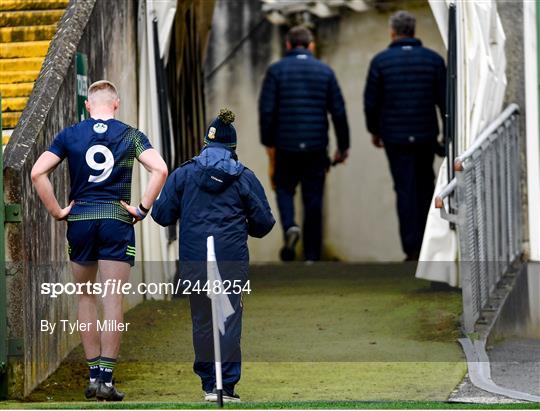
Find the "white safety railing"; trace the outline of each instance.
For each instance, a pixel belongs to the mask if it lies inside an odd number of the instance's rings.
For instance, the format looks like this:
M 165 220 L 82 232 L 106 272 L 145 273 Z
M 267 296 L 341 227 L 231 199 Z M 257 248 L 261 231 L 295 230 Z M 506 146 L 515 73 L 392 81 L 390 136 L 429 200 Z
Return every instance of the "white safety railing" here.
M 486 308 L 489 298 L 502 277 L 510 268 L 522 252 L 521 235 L 521 214 L 519 140 L 519 108 L 515 103 L 506 109 L 479 135 L 470 148 L 455 159 L 454 167 L 456 176 L 436 197 L 435 204 L 441 211 L 441 216 L 456 226 L 458 234 L 460 255 L 460 270 L 463 300 L 463 324 L 466 332 L 473 332 L 476 321 L 480 318 L 482 309 Z

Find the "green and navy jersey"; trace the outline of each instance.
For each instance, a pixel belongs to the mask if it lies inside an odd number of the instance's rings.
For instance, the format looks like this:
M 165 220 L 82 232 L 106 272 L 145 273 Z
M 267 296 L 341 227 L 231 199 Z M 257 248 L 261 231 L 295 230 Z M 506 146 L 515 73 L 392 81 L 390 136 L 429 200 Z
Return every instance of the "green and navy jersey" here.
M 68 217 L 68 221 L 74 221 L 98 219 L 115 219 L 131 223 L 132 219 L 126 210 L 121 206 L 120 200 L 130 203 L 131 195 L 132 171 L 135 158 L 139 157 L 142 152 L 153 147 L 142 132 L 115 119 L 99 120 L 90 118 L 63 130 L 57 135 L 48 150 L 62 159 L 67 158 L 71 182 L 70 201 L 75 199 L 75 203 Z

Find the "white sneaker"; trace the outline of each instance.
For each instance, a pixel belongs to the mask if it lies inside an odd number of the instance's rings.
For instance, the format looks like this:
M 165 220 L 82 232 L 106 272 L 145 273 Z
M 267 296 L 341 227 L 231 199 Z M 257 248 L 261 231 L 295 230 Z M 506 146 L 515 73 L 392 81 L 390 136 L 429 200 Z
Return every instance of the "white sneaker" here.
M 285 243 L 283 247 L 280 251 L 280 257 L 282 261 L 287 262 L 294 261 L 296 254 L 296 245 L 300 239 L 301 231 L 298 226 L 292 226 L 285 232 Z
M 213 391 L 209 391 L 211 392 L 204 392 L 204 400 L 208 402 L 217 402 L 217 393 Z
M 225 403 L 236 402 L 240 402 L 240 398 L 238 394 L 234 393 L 232 395 L 227 393 L 226 391 L 223 391 L 223 402 Z M 217 402 L 217 393 L 215 389 L 214 391 L 210 392 L 205 392 L 204 395 L 204 400 L 208 402 Z
M 240 397 L 238 394 L 234 393 L 231 395 L 227 393 L 224 390 L 223 395 L 223 401 L 224 403 L 237 402 L 241 402 Z

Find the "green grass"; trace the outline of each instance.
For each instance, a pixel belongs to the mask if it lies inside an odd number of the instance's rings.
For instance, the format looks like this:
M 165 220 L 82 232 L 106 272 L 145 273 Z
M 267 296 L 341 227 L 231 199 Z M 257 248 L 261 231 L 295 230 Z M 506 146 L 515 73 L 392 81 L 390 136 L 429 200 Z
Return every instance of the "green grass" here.
M 246 408 L 324 408 L 377 407 L 377 403 L 360 403 L 348 401 L 429 401 L 444 401 L 465 374 L 466 366 L 461 350 L 457 343 L 460 294 L 453 292 L 432 292 L 426 283 L 414 279 L 412 268 L 404 265 L 337 265 L 328 264 L 309 267 L 301 265 L 287 267 L 271 266 L 255 268 L 252 278 L 252 294 L 244 299 L 243 353 L 244 359 L 242 379 L 237 387 Z M 192 353 L 191 328 L 187 300 L 150 301 L 133 308 L 125 318 L 131 324 L 123 339 L 119 364 L 115 374 L 119 387 L 127 393 L 129 407 L 163 407 L 198 408 L 201 397 L 200 383 L 191 370 Z M 29 397 L 30 404 L 9 402 L 10 406 L 45 406 L 58 407 L 64 402 L 81 406 L 102 406 L 80 402 L 87 375 L 82 348 L 78 347 L 68 357 L 55 373 L 40 385 Z M 385 402 L 383 408 L 393 407 L 392 404 L 411 404 L 407 402 Z
M 288 402 L 254 402 L 225 405 L 224 409 L 487 409 L 494 410 L 515 409 L 519 410 L 540 409 L 540 403 L 490 404 L 473 404 L 427 401 L 368 401 L 290 401 Z M 216 409 L 216 404 L 171 402 L 167 403 L 159 402 L 150 402 L 94 403 L 83 402 L 63 403 L 21 403 L 9 401 L 11 402 L 0 403 L 0 409 L 4 408 L 23 409 L 31 408 L 40 409 Z

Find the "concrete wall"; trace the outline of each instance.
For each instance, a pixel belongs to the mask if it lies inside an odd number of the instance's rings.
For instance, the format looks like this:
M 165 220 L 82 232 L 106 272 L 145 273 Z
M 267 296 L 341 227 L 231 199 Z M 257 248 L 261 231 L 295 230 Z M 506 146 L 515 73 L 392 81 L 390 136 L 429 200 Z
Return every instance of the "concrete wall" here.
M 318 55 L 335 70 L 346 100 L 351 133 L 351 156 L 346 165 L 334 168 L 328 176 L 325 202 L 325 247 L 328 254 L 346 261 L 390 261 L 403 259 L 400 245 L 393 187 L 384 151 L 373 148 L 366 129 L 363 112 L 363 90 L 369 63 L 373 56 L 389 45 L 388 17 L 391 12 L 371 10 L 363 13 L 345 12 L 338 19 L 319 21 L 317 30 Z M 241 160 L 257 174 L 263 183 L 277 218 L 276 202 L 267 177 L 267 159 L 263 148 L 259 142 L 257 100 L 266 66 L 281 57 L 284 29 L 263 24 L 220 71 L 206 81 L 207 118 L 217 113 L 220 107 L 227 106 L 237 113 L 236 125 L 239 135 L 239 155 Z M 217 1 L 206 63 L 207 73 L 220 62 L 262 17 L 259 1 Z M 426 45 L 445 56 L 446 52 L 427 2 L 410 10 L 416 15 L 418 36 Z M 277 226 L 265 240 L 251 240 L 250 248 L 253 261 L 276 261 L 282 238 L 281 228 Z M 331 135 L 333 153 L 334 139 Z
M 522 225 L 523 241 L 529 242 L 527 203 L 527 176 L 526 133 L 526 125 L 527 108 L 525 104 L 525 82 L 524 59 L 524 29 L 523 6 L 522 2 L 509 2 L 501 0 L 497 0 L 497 8 L 506 37 L 506 42 L 505 47 L 507 62 L 506 70 L 507 78 L 507 85 L 504 105 L 506 106 L 512 103 L 517 103 L 520 107 L 521 153 L 521 186 L 523 210 L 522 215 Z
M 530 262 L 526 264 L 523 264 L 515 274 L 515 279 L 511 280 L 514 285 L 503 302 L 488 336 L 488 344 L 491 345 L 507 338 L 516 337 L 535 339 L 540 340 L 540 306 L 539 302 L 540 290 L 540 264 L 534 262 Z
M 526 117 L 528 113 L 525 98 L 524 22 L 523 2 L 509 2 L 502 0 L 497 0 L 497 7 L 506 36 L 507 77 L 508 81 L 505 97 L 505 105 L 515 102 L 520 106 L 521 154 L 521 185 L 523 206 L 522 219 L 522 240 L 526 243 L 530 240 L 529 233 L 529 224 L 538 224 L 538 221 L 529 221 L 527 189 Z M 513 292 L 514 297 L 508 305 L 515 311 L 508 313 L 508 318 L 501 314 L 501 321 L 512 333 L 507 332 L 502 336 L 513 335 L 523 335 L 533 338 L 540 339 L 540 305 L 539 301 L 540 291 L 540 265 L 536 262 L 529 262 L 520 280 L 524 285 L 517 287 Z M 525 323 L 526 327 L 519 328 Z
M 41 282 L 71 282 L 65 237 L 66 224 L 55 222 L 46 212 L 31 185 L 30 170 L 37 157 L 47 148 L 54 137 L 61 129 L 76 122 L 76 80 L 73 56 L 76 51 L 88 54 L 90 82 L 107 77 L 118 85 L 121 99 L 120 120 L 136 125 L 137 118 L 136 5 L 135 1 L 84 0 L 71 2 L 60 24 L 27 107 L 5 150 L 5 202 L 22 204 L 22 222 L 6 224 L 6 254 L 8 262 L 8 338 L 24 342 L 23 357 L 10 357 L 9 380 L 9 394 L 11 398 L 18 398 L 26 395 L 41 381 L 54 371 L 59 363 L 79 341 L 78 335 L 59 332 L 49 335 L 39 331 L 40 320 L 58 321 L 63 319 L 74 320 L 76 316 L 75 298 L 64 296 L 54 299 L 39 294 Z M 66 164 L 62 164 L 52 175 L 52 182 L 60 204 L 67 204 L 69 181 Z M 126 302 L 126 307 L 135 304 L 136 300 Z M 134 274 L 132 280 L 138 281 L 139 274 Z

